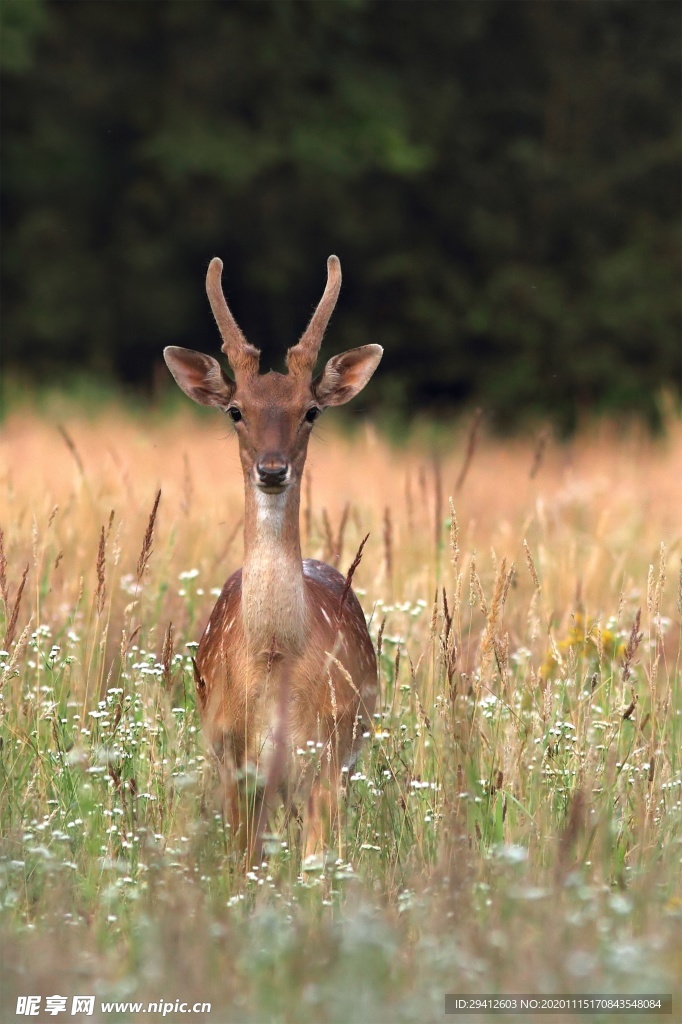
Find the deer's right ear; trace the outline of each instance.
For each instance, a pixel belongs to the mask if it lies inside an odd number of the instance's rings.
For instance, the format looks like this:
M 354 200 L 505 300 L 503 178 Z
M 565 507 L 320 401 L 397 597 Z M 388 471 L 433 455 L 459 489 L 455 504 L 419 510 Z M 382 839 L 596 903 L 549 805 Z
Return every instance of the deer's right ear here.
M 219 364 L 214 358 L 196 351 L 174 346 L 164 348 L 164 359 L 177 384 L 188 397 L 199 404 L 227 411 L 231 403 L 237 386 L 223 371 Z

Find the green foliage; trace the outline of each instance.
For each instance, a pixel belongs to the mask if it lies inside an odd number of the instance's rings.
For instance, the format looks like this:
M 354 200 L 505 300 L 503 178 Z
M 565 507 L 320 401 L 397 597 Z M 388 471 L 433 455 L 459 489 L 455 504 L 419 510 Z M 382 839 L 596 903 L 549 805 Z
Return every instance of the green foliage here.
M 34 66 L 35 54 L 34 44 L 43 27 L 45 9 L 42 0 L 6 0 L 0 7 L 0 30 L 2 41 L 0 53 L 2 72 L 10 76 L 28 72 Z
M 201 282 L 210 255 L 225 259 L 228 296 L 245 331 L 264 350 L 263 365 L 279 365 L 322 290 L 325 256 L 338 251 L 347 277 L 333 335 L 333 347 L 380 341 L 387 352 L 373 395 L 402 411 L 476 401 L 504 425 L 528 415 L 550 415 L 566 430 L 582 412 L 640 411 L 656 424 L 661 390 L 680 388 L 680 110 L 679 9 L 669 3 L 513 4 L 500 0 L 436 4 L 287 0 L 92 4 L 5 0 L 2 7 L 4 245 L 2 255 L 5 360 L 44 376 L 82 369 L 146 384 L 158 378 L 161 347 L 170 342 L 214 350 L 218 345 Z

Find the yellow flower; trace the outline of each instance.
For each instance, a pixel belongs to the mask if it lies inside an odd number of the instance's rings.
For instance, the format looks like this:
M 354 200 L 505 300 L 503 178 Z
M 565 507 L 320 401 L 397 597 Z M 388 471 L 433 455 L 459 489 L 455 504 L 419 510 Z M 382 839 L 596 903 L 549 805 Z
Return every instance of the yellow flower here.
M 576 612 L 571 619 L 571 626 L 565 637 L 558 641 L 548 653 L 542 666 L 542 677 L 547 678 L 558 675 L 561 667 L 571 652 L 588 663 L 597 666 L 601 658 L 611 660 L 624 652 L 624 645 L 611 629 L 602 629 L 596 620 L 586 618 L 583 612 Z

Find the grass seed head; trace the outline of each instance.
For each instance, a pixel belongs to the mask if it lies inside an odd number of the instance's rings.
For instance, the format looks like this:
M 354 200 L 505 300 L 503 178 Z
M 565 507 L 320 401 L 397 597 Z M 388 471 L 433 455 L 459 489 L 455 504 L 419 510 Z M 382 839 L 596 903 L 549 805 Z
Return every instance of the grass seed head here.
M 6 615 L 9 607 L 9 595 L 7 579 L 7 561 L 4 544 L 4 532 L 0 526 L 0 593 L 5 607 Z
M 105 570 L 106 558 L 105 554 L 106 540 L 105 529 L 102 525 L 100 537 L 96 567 L 97 581 L 97 587 L 95 597 L 95 604 L 97 612 L 100 616 L 104 608 L 106 593 Z
M 632 664 L 644 634 L 640 632 L 641 614 L 641 608 L 637 611 L 624 654 L 622 670 L 622 682 L 627 684 L 632 674 Z
M 8 650 L 12 643 L 16 632 L 17 623 L 26 581 L 29 573 L 30 567 L 28 563 L 24 570 L 11 611 L 8 622 L 3 645 L 4 649 Z
M 151 556 L 155 524 L 161 496 L 161 490 L 159 489 L 156 495 L 152 509 L 150 513 L 137 565 L 137 581 L 140 582 L 148 566 L 150 556 Z

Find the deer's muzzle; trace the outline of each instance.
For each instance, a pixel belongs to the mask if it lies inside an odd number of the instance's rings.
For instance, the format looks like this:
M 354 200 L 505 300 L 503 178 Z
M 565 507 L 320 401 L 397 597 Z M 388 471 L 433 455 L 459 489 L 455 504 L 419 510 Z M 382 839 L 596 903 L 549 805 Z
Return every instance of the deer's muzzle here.
M 267 454 L 258 461 L 256 468 L 256 481 L 258 486 L 266 490 L 281 490 L 289 483 L 291 475 L 291 465 L 284 457 L 278 454 Z

